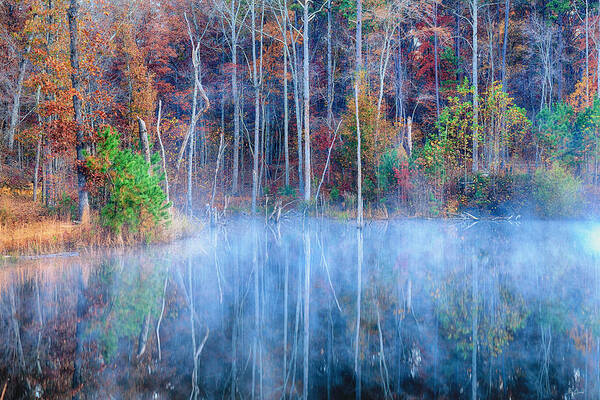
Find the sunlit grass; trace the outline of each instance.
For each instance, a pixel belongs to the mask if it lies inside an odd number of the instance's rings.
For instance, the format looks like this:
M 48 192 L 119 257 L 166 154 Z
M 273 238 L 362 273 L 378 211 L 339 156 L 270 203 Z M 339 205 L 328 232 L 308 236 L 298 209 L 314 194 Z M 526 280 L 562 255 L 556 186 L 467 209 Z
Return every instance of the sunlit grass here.
M 53 216 L 41 205 L 32 201 L 28 193 L 22 194 L 17 194 L 2 190 L 0 194 L 0 255 L 4 256 L 49 254 L 87 249 L 155 242 L 168 242 L 191 235 L 198 227 L 176 209 L 172 210 L 170 223 L 157 229 L 151 236 L 126 232 L 120 235 L 115 235 L 107 228 L 102 226 L 97 214 L 92 214 L 92 222 L 88 225 L 79 225 L 67 219 Z

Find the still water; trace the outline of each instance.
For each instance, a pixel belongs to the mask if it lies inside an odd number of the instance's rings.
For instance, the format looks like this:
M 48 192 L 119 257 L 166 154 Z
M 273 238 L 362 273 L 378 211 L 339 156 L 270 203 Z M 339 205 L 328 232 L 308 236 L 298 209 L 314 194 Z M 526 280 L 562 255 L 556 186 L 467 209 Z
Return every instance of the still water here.
M 274 225 L 239 219 L 174 245 L 65 258 L 49 258 L 10 263 L 0 266 L 0 392 L 6 390 L 4 399 L 188 399 L 380 398 L 385 399 L 600 399 L 600 224 L 576 222 L 483 222 L 472 224 L 454 222 L 408 221 L 369 224 L 362 232 L 345 223 L 297 219 Z

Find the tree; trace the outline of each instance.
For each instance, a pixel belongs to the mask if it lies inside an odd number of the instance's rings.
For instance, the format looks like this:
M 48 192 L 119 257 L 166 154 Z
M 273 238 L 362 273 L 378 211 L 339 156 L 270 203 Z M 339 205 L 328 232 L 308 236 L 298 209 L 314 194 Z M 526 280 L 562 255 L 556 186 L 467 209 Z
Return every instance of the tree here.
M 357 205 L 357 224 L 360 230 L 363 224 L 363 205 L 362 182 L 362 166 L 361 143 L 362 143 L 359 113 L 359 90 L 361 83 L 361 79 L 363 75 L 362 50 L 362 0 L 357 0 L 356 19 L 356 71 L 354 88 L 355 108 L 356 132 L 356 139 L 357 180 L 357 194 L 358 198 Z
M 242 2 L 237 0 L 230 0 L 229 6 L 225 1 L 217 3 L 220 7 L 222 19 L 229 25 L 229 43 L 231 50 L 231 86 L 234 117 L 234 134 L 233 157 L 232 188 L 231 190 L 234 195 L 238 192 L 239 176 L 240 124 L 240 104 L 238 84 L 238 46 L 240 31 L 243 25 L 243 20 L 246 18 L 242 16 Z M 225 22 L 223 28 L 225 32 Z
M 70 0 L 70 6 L 67 13 L 68 17 L 70 37 L 70 58 L 72 71 L 71 74 L 72 85 L 75 92 L 73 95 L 73 101 L 74 119 L 76 134 L 77 168 L 79 199 L 79 217 L 82 224 L 87 224 L 89 221 L 89 215 L 90 211 L 89 206 L 88 191 L 86 185 L 86 177 L 83 164 L 85 160 L 86 146 L 84 140 L 83 121 L 82 114 L 80 93 L 82 93 L 79 60 L 79 29 L 78 22 L 80 5 L 78 0 Z
M 135 153 L 130 150 L 120 150 L 120 136 L 111 128 L 106 128 L 101 134 L 101 140 L 98 144 L 96 155 L 87 158 L 87 166 L 105 182 L 110 198 L 101 210 L 102 224 L 111 228 L 121 238 L 123 232 L 144 236 L 153 234 L 156 228 L 168 222 L 169 218 L 168 209 L 170 205 L 159 183 L 165 178 L 160 172 L 160 157 L 155 153 L 148 162 L 144 156 Z
M 479 161 L 478 156 L 479 148 L 478 139 L 479 117 L 479 90 L 478 75 L 479 71 L 478 56 L 478 12 L 480 7 L 479 0 L 470 0 L 469 5 L 471 14 L 472 36 L 472 75 L 473 97 L 473 125 L 472 148 L 472 171 L 477 173 Z
M 310 38 L 309 33 L 309 25 L 310 21 L 309 14 L 309 10 L 310 0 L 304 0 L 303 9 L 303 23 L 304 27 L 303 32 L 303 60 L 304 114 L 304 123 L 303 121 L 305 135 L 304 136 L 304 199 L 307 203 L 311 198 L 311 155 L 310 120 L 310 63 L 309 42 Z

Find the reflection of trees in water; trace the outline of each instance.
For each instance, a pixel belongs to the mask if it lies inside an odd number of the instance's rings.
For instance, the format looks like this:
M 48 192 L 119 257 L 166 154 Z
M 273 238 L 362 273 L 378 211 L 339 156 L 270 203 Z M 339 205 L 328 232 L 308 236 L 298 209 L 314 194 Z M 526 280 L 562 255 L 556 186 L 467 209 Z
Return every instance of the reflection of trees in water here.
M 110 256 L 92 268 L 61 268 L 52 280 L 29 273 L 13 285 L 3 281 L 0 299 L 0 370 L 0 391 L 8 376 L 12 377 L 6 398 L 31 398 L 37 390 L 47 399 L 67 398 L 76 393 L 82 398 L 184 398 L 188 397 L 267 398 L 408 398 L 565 398 L 600 398 L 598 272 L 590 256 L 573 245 L 568 235 L 552 237 L 555 249 L 544 253 L 544 245 L 526 242 L 506 232 L 485 228 L 463 231 L 455 227 L 391 224 L 366 227 L 362 233 L 344 225 L 326 224 L 315 226 L 308 222 L 303 227 L 233 225 L 231 229 L 218 228 L 202 237 L 203 251 L 193 242 L 189 248 L 165 248 L 129 256 Z M 81 375 L 76 379 L 75 360 L 79 359 Z
M 503 368 L 500 364 L 503 351 L 514 338 L 515 332 L 523 326 L 527 313 L 523 299 L 511 284 L 511 280 L 503 271 L 505 265 L 490 255 L 468 248 L 458 255 L 459 260 L 454 264 L 458 267 L 451 268 L 434 282 L 432 289 L 437 314 L 439 318 L 443 336 L 454 346 L 449 350 L 457 361 L 463 359 L 465 363 L 453 371 L 443 371 L 451 382 L 451 377 L 469 376 L 471 380 L 471 398 L 475 398 L 479 395 L 489 396 L 498 391 L 497 395 L 503 395 L 506 379 Z M 465 361 L 470 357 L 470 365 Z

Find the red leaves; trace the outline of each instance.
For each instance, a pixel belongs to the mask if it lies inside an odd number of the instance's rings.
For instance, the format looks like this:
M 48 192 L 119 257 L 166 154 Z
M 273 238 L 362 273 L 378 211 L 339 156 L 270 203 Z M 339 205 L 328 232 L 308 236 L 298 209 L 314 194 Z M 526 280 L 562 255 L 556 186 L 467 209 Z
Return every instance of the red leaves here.
M 407 201 L 408 197 L 408 193 L 413 189 L 412 176 L 412 172 L 409 165 L 407 161 L 402 161 L 399 168 L 394 168 L 394 174 L 398 185 L 400 190 L 400 196 L 403 201 Z

